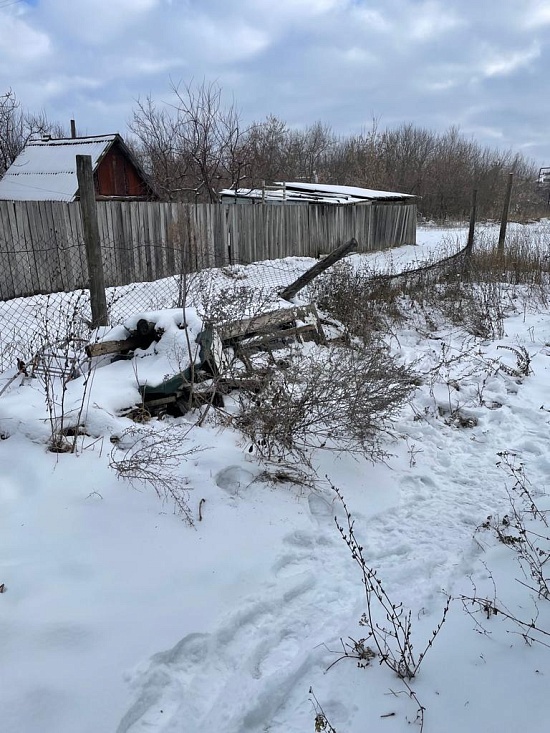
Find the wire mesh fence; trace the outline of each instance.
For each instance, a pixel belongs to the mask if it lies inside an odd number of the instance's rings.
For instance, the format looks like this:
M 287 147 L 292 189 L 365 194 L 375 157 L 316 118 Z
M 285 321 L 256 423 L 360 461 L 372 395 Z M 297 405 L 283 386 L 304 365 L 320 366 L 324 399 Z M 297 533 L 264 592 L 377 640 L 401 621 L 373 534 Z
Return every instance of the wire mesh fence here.
M 238 293 L 241 303 L 254 292 L 255 302 L 269 302 L 312 262 L 309 258 L 327 252 L 346 239 L 358 235 L 363 252 L 386 248 L 404 238 L 415 241 L 416 206 L 344 207 L 254 207 L 115 202 L 102 202 L 97 209 L 109 321 L 113 325 L 138 312 L 177 307 L 190 302 L 207 315 L 221 311 Z M 92 321 L 86 248 L 78 203 L 0 201 L 0 372 L 15 365 L 16 359 L 31 359 L 48 328 L 59 338 L 78 336 Z
M 138 314 L 170 308 L 196 307 L 203 317 L 213 318 L 229 311 L 231 301 L 250 299 L 250 307 L 276 302 L 278 293 L 311 265 L 311 258 L 301 257 L 255 263 L 242 262 L 217 268 L 204 267 L 189 271 L 184 268 L 169 276 L 152 281 L 132 282 L 123 285 L 107 287 L 106 292 L 109 325 L 115 326 Z M 28 363 L 38 351 L 46 336 L 53 341 L 61 341 L 66 338 L 89 339 L 92 316 L 89 289 L 85 286 L 66 292 L 41 293 L 0 301 L 0 372 L 16 366 L 18 359 Z M 52 259 L 45 259 L 43 273 L 45 281 L 50 273 L 53 283 L 58 275 L 58 264 Z M 134 255 L 138 258 L 150 255 L 153 249 L 148 245 L 140 250 L 138 246 Z M 80 258 L 80 248 L 74 247 L 68 250 L 72 256 Z M 107 246 L 103 248 L 108 267 L 111 248 Z M 0 268 L 7 253 L 0 251 Z M 159 256 L 167 256 L 163 247 Z

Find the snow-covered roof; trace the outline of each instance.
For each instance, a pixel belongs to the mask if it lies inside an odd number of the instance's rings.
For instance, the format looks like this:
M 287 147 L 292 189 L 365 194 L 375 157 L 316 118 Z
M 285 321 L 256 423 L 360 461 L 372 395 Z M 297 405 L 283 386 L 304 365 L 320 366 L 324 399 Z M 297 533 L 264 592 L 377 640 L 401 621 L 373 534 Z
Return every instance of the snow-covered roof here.
M 285 202 L 302 203 L 354 204 L 370 202 L 374 200 L 394 201 L 416 198 L 408 194 L 384 191 L 348 186 L 325 184 L 317 184 L 297 182 L 278 182 L 274 185 L 282 188 L 251 189 L 241 188 L 236 190 L 224 189 L 219 194 L 224 198 L 262 200 L 265 196 L 265 201 L 273 203 L 281 203 Z
M 107 151 L 119 136 L 115 134 L 94 137 L 41 140 L 33 140 L 28 143 L 12 164 L 0 181 L 0 200 L 40 200 L 73 201 L 78 191 L 78 185 L 76 173 L 76 155 L 90 155 L 92 159 L 92 168 L 95 169 Z

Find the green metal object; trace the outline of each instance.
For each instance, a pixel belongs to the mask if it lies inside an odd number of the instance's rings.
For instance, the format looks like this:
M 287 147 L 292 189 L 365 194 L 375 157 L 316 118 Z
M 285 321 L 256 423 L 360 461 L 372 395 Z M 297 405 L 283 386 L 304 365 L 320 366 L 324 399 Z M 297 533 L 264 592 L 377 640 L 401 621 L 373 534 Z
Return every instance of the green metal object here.
M 211 351 L 213 339 L 213 332 L 211 326 L 199 333 L 196 339 L 196 343 L 200 345 L 198 361 L 181 372 L 154 386 L 150 385 L 143 385 L 139 387 L 140 394 L 145 402 L 156 399 L 173 395 L 179 397 L 189 393 L 193 383 L 196 381 L 195 376 L 199 370 L 212 374 L 215 367 Z

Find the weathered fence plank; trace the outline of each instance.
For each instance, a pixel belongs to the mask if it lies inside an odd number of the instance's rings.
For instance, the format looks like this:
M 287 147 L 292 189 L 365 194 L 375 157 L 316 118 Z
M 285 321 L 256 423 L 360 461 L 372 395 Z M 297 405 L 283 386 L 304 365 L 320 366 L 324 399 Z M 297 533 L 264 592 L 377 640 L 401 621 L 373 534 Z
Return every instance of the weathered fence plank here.
M 371 251 L 416 241 L 416 208 L 414 204 L 373 203 L 359 206 L 309 205 L 233 205 L 103 201 L 97 202 L 98 224 L 102 246 L 106 285 L 111 286 L 156 279 L 204 268 L 296 256 L 317 257 L 353 237 L 359 242 L 360 251 Z M 82 227 L 77 203 L 51 202 L 0 202 L 0 300 L 36 293 L 87 287 L 88 270 L 84 248 Z

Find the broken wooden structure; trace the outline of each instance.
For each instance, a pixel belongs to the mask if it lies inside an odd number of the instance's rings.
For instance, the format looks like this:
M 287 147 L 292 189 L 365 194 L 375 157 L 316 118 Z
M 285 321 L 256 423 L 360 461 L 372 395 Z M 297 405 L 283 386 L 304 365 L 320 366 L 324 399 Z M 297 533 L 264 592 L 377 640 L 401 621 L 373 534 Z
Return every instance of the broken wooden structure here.
M 206 325 L 195 340 L 199 347 L 198 358 L 190 363 L 187 368 L 156 385 L 141 385 L 139 389 L 142 399 L 141 407 L 150 414 L 159 414 L 165 412 L 175 415 L 181 415 L 193 408 L 206 404 L 223 406 L 223 397 L 233 389 L 244 388 L 255 391 L 259 390 L 269 370 L 253 368 L 251 356 L 259 352 L 272 353 L 296 340 L 312 340 L 324 344 L 325 338 L 315 305 L 305 305 L 279 309 L 247 318 Z M 152 322 L 141 319 L 126 339 L 94 343 L 87 346 L 86 350 L 89 357 L 111 355 L 115 358 L 131 358 L 135 349 L 146 349 L 155 341 L 159 341 L 163 332 Z M 240 369 L 233 368 L 238 361 L 244 366 Z
M 150 415 L 167 412 L 174 415 L 183 415 L 192 408 L 207 404 L 223 406 L 223 396 L 234 389 L 243 388 L 258 392 L 277 360 L 272 354 L 296 341 L 314 341 L 323 345 L 326 340 L 318 313 L 313 304 L 286 307 L 220 323 L 207 323 L 197 337 L 198 358 L 191 357 L 187 368 L 156 385 L 141 385 L 139 389 L 142 400 L 140 408 Z M 162 338 L 163 331 L 153 322 L 141 318 L 126 339 L 90 344 L 86 350 L 89 358 L 113 354 L 117 358 L 131 358 L 135 349 L 146 349 Z M 341 245 L 281 291 L 280 296 L 288 301 L 317 276 L 358 246 L 357 241 L 353 238 Z M 260 366 L 254 364 L 254 355 L 264 352 L 271 357 Z

